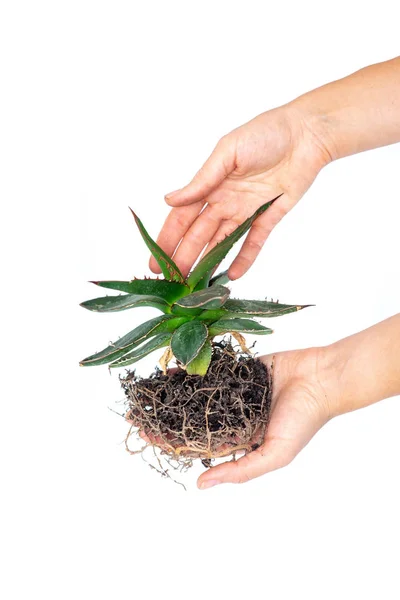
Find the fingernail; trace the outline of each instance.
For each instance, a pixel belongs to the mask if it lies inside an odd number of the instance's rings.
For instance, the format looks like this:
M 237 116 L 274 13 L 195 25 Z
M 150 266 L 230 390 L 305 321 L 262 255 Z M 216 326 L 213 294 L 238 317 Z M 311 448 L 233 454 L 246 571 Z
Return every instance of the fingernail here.
M 216 480 L 206 480 L 202 482 L 201 482 L 199 486 L 200 489 L 207 489 L 212 487 L 221 483 L 220 481 Z
M 165 195 L 165 199 L 170 199 L 177 194 L 180 190 L 179 188 L 178 190 L 176 190 Z

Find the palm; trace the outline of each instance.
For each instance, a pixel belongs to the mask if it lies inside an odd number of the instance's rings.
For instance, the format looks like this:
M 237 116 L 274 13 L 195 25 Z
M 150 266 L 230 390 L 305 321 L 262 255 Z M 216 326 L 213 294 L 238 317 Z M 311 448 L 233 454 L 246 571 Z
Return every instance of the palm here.
M 242 483 L 266 473 L 289 464 L 293 459 L 327 421 L 330 417 L 330 399 L 323 384 L 324 377 L 319 365 L 320 349 L 311 349 L 283 352 L 261 358 L 273 373 L 273 395 L 271 409 L 271 416 L 264 442 L 259 448 L 235 461 L 227 461 L 206 471 L 199 479 L 199 487 L 203 487 L 203 483 L 211 480 L 216 481 Z M 143 431 L 139 434 L 146 442 L 163 447 L 164 440 L 153 436 L 149 437 Z M 332 390 L 330 385 L 330 395 Z
M 314 349 L 307 350 L 283 352 L 276 355 L 274 370 L 274 392 L 273 396 L 270 422 L 266 442 L 276 440 L 285 445 L 289 454 L 285 453 L 282 445 L 282 460 L 291 460 L 309 440 L 315 432 L 315 426 L 321 427 L 327 419 L 329 414 L 329 406 L 325 390 L 320 381 L 318 370 L 318 351 Z M 271 362 L 270 358 L 266 357 L 266 362 Z
M 168 201 L 174 206 L 157 240 L 167 253 L 172 255 L 185 275 L 203 251 L 207 252 L 217 243 L 222 240 L 264 203 L 281 194 L 281 198 L 263 215 L 254 223 L 240 252 L 230 269 L 230 279 L 236 279 L 245 273 L 254 261 L 271 230 L 301 197 L 311 184 L 321 167 L 321 155 L 316 149 L 312 140 L 286 110 L 282 108 L 267 112 L 235 130 L 220 141 L 210 158 L 191 183 Z M 151 268 L 158 273 L 157 266 L 151 261 Z
M 329 418 L 329 405 L 325 390 L 321 382 L 318 364 L 318 349 L 283 352 L 273 356 L 262 357 L 269 367 L 273 366 L 273 375 L 274 387 L 270 421 L 264 443 L 256 450 L 233 462 L 226 462 L 208 471 L 199 478 L 199 486 L 210 480 L 241 483 L 288 464 L 308 442 Z

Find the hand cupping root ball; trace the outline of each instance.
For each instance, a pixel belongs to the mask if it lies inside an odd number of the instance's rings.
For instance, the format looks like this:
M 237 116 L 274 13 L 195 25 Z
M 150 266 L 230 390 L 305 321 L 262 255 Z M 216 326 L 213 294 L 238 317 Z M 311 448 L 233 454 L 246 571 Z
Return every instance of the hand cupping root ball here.
M 149 306 L 160 310 L 163 314 L 140 325 L 101 351 L 82 360 L 81 366 L 94 366 L 108 364 L 110 369 L 130 366 L 152 352 L 165 348 L 160 361 L 162 367 L 145 380 L 132 371 L 120 380 L 126 396 L 126 418 L 131 424 L 131 430 L 138 431 L 147 441 L 147 445 L 158 446 L 167 457 L 187 466 L 197 457 L 210 466 L 212 459 L 251 451 L 263 442 L 269 418 L 272 392 L 272 375 L 260 360 L 252 356 L 243 337 L 244 333 L 263 335 L 271 334 L 273 330 L 255 321 L 255 317 L 264 318 L 275 317 L 299 310 L 307 306 L 281 304 L 262 300 L 242 300 L 230 298 L 227 271 L 212 278 L 213 272 L 232 247 L 249 229 L 255 221 L 277 198 L 262 206 L 247 220 L 202 258 L 185 280 L 178 267 L 150 237 L 139 218 L 133 213 L 143 239 L 160 266 L 165 279 L 135 279 L 131 281 L 106 281 L 92 282 L 101 287 L 124 292 L 120 295 L 100 297 L 80 304 L 86 309 L 98 312 L 114 312 L 142 306 Z M 234 350 L 231 339 L 214 341 L 228 333 L 238 342 L 240 349 Z M 175 357 L 178 369 L 167 371 L 168 363 Z

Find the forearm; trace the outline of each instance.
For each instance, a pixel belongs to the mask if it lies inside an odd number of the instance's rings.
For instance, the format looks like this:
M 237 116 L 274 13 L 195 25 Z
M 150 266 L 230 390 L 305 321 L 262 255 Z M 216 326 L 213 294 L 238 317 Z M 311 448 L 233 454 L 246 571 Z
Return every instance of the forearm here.
M 329 400 L 333 416 L 361 408 L 383 399 L 400 394 L 400 313 L 366 330 L 351 336 L 322 349 L 323 370 L 326 374 L 325 388 L 338 390 Z
M 400 141 L 400 57 L 364 68 L 351 75 L 318 88 L 294 100 L 290 105 L 313 133 L 333 160 L 349 155 Z

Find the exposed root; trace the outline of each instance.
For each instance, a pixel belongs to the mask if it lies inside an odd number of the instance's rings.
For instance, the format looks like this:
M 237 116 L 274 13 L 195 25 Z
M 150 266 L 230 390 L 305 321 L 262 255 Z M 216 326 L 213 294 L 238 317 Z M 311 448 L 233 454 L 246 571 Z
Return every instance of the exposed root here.
M 168 346 L 160 359 L 159 363 L 160 363 L 164 375 L 167 375 L 167 370 L 169 362 L 172 360 L 173 356 L 172 350 L 170 346 Z
M 263 442 L 270 412 L 272 389 L 271 375 L 261 361 L 235 351 L 230 343 L 222 342 L 214 344 L 212 361 L 206 376 L 189 375 L 181 369 L 166 375 L 159 370 L 146 379 L 140 379 L 134 372 L 119 380 L 125 392 L 127 409 L 125 417 L 132 424 L 125 441 L 127 451 L 133 454 L 140 453 L 150 446 L 158 448 L 170 467 L 185 470 L 190 467 L 194 459 L 200 458 L 204 465 L 211 466 L 212 459 L 233 456 L 234 460 L 237 453 L 249 453 Z M 145 435 L 147 441 L 141 449 L 134 450 L 129 449 L 129 439 L 134 431 Z M 162 474 L 168 473 L 168 469 L 162 467 Z
M 252 354 L 250 350 L 246 345 L 246 341 L 244 336 L 238 332 L 231 332 L 231 334 L 238 343 L 240 346 L 243 353 L 250 355 Z

